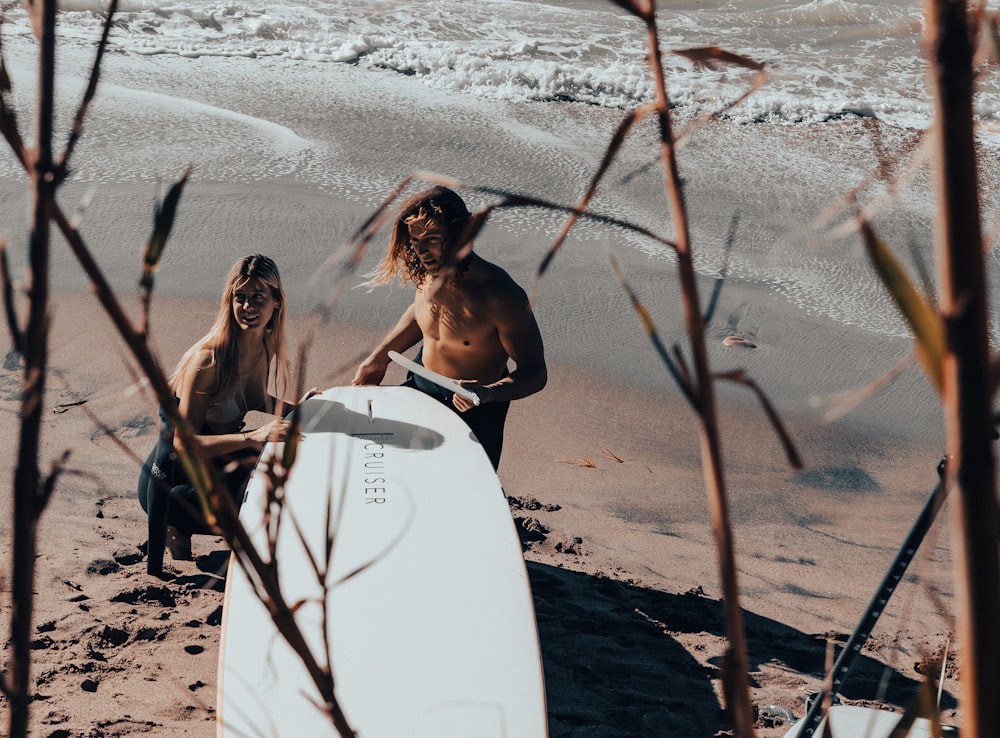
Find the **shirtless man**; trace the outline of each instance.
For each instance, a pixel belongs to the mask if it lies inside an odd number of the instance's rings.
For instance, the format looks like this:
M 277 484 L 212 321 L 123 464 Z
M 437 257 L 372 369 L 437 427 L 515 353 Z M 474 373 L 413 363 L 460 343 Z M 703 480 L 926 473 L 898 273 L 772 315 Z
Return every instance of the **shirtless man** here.
M 462 199 L 450 189 L 438 186 L 412 197 L 403 207 L 395 223 L 388 252 L 372 282 L 383 285 L 395 279 L 416 284 L 415 300 L 392 330 L 359 367 L 352 383 L 356 385 L 380 384 L 390 362 L 388 351 L 402 352 L 423 341 L 416 360 L 435 372 L 453 378 L 480 397 L 480 406 L 411 374 L 405 382 L 453 407 L 463 417 L 497 469 L 503 442 L 503 428 L 510 401 L 541 391 L 547 378 L 542 339 L 525 293 L 504 270 L 471 252 L 457 259 L 460 239 L 471 217 Z M 512 372 L 507 369 L 509 360 L 516 365 Z

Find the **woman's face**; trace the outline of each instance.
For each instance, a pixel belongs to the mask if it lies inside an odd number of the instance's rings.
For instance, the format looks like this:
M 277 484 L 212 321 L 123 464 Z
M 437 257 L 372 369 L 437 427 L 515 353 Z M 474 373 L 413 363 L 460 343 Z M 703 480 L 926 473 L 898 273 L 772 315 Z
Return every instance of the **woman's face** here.
M 271 289 L 261 282 L 254 280 L 236 289 L 233 295 L 232 304 L 233 315 L 237 323 L 244 330 L 264 330 L 279 306 L 279 302 L 273 297 Z

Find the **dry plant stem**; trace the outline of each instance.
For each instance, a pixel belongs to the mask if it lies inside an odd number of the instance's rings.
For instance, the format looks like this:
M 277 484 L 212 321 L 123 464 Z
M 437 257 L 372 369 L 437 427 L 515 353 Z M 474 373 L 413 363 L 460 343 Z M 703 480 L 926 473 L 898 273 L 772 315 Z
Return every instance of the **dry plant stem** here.
M 56 0 L 47 0 L 42 7 L 32 9 L 40 18 L 40 45 L 38 123 L 34 150 L 29 157 L 32 205 L 32 219 L 29 240 L 29 292 L 28 321 L 24 336 L 25 360 L 18 453 L 14 478 L 12 603 L 10 668 L 3 687 L 10 705 L 7 735 L 11 738 L 27 737 L 29 723 L 30 653 L 37 540 L 37 525 L 48 494 L 41 482 L 38 461 L 43 397 L 45 385 L 48 344 L 49 252 L 49 203 L 53 200 L 55 181 L 52 165 L 52 145 Z
M 973 82 L 972 47 L 965 3 L 954 0 L 930 0 L 927 13 L 928 50 L 935 79 L 938 234 L 940 298 L 947 334 L 947 348 L 943 362 L 943 400 L 947 433 L 948 483 L 957 485 L 955 524 L 958 542 L 955 558 L 961 664 L 962 734 L 976 738 L 995 735 L 1000 725 L 1000 635 L 996 620 L 1000 607 L 1000 565 L 997 547 L 998 533 L 995 464 L 992 452 L 984 266 L 972 117 Z
M 656 87 L 656 100 L 661 146 L 661 156 L 665 169 L 667 194 L 674 220 L 676 249 L 688 335 L 692 352 L 701 429 L 700 435 L 703 470 L 717 548 L 727 630 L 728 646 L 723 673 L 723 686 L 728 714 L 738 737 L 748 738 L 754 734 L 748 679 L 749 670 L 739 597 L 733 541 L 729 519 L 713 378 L 709 365 L 705 337 L 705 327 L 699 300 L 683 189 L 673 145 L 669 106 L 656 22 L 655 8 L 652 4 L 643 17 L 648 33 L 649 61 Z

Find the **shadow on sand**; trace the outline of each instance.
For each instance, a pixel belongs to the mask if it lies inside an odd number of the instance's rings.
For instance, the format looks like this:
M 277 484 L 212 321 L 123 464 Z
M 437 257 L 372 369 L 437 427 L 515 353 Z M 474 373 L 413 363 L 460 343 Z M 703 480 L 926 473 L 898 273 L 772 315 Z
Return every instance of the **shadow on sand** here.
M 529 561 L 528 570 L 534 597 L 545 675 L 551 738 L 621 738 L 625 736 L 682 735 L 692 738 L 710 738 L 730 729 L 712 684 L 720 678 L 718 661 L 706 666 L 694 659 L 675 636 L 689 633 L 724 635 L 721 602 L 696 594 L 672 594 Z M 778 661 L 794 671 L 819 677 L 825 668 L 826 638 L 795 630 L 777 621 L 744 611 L 751 679 L 762 664 Z M 856 662 L 841 694 L 847 700 L 874 700 L 887 666 L 863 655 Z M 884 702 L 904 706 L 917 686 L 916 680 L 891 671 Z M 941 707 L 955 707 L 955 698 L 945 693 Z

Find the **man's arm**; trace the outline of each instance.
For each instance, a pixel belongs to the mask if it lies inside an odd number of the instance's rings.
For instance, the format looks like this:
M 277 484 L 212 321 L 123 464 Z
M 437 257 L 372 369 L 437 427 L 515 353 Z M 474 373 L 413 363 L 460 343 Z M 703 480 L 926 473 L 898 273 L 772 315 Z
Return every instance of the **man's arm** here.
M 498 317 L 496 326 L 501 344 L 516 366 L 511 374 L 487 385 L 471 381 L 460 381 L 461 385 L 470 389 L 480 396 L 481 402 L 499 402 L 517 400 L 533 394 L 543 389 L 547 382 L 547 369 L 544 357 L 544 348 L 540 332 L 526 296 L 520 288 L 516 289 L 499 300 L 494 313 Z M 456 395 L 453 402 L 456 408 L 463 412 L 473 406 L 470 401 Z
M 422 333 L 415 317 L 415 306 L 410 305 L 395 326 L 359 367 L 352 381 L 352 385 L 379 385 L 383 379 L 390 362 L 388 351 L 396 351 L 402 353 L 416 344 L 422 339 Z

